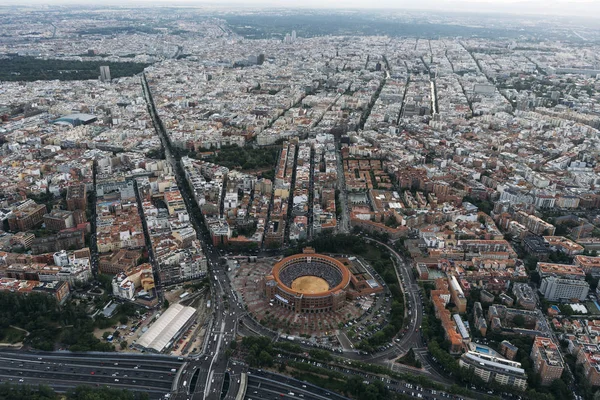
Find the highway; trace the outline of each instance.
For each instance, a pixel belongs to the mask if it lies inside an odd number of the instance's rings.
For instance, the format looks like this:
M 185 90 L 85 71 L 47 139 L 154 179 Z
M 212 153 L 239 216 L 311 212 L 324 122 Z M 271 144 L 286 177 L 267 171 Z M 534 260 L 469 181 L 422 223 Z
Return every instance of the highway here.
M 294 398 L 300 397 L 305 399 L 316 400 L 347 400 L 348 398 L 314 385 L 285 376 L 264 371 L 252 369 L 248 376 L 248 382 L 245 399 L 247 400 L 258 399 L 271 399 Z
M 316 400 L 347 400 L 348 398 L 338 394 L 308 383 L 285 376 L 261 370 L 251 369 L 248 376 L 248 383 L 246 393 L 244 399 L 249 400 L 267 399 L 300 398 Z M 371 374 L 364 373 L 360 375 L 364 382 L 372 383 L 377 380 L 381 381 L 388 390 L 403 394 L 410 397 L 427 399 L 432 400 L 441 400 L 453 398 L 453 396 L 445 392 L 428 389 L 415 384 L 378 377 Z M 340 369 L 335 370 L 349 375 L 353 375 L 352 371 Z
M 183 362 L 174 357 L 155 355 L 142 355 L 99 353 L 79 353 L 57 352 L 50 353 L 44 352 L 16 352 L 0 351 L 0 380 L 6 382 L 26 384 L 34 386 L 41 384 L 49 386 L 60 392 L 80 385 L 101 386 L 147 392 L 152 399 L 162 398 L 165 394 L 169 393 L 177 370 L 182 366 Z

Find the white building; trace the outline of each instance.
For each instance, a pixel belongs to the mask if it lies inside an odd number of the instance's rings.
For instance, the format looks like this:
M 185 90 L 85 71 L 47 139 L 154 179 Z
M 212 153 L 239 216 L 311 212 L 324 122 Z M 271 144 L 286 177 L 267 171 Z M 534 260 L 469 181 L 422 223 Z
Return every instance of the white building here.
M 459 360 L 460 367 L 469 369 L 477 376 L 486 382 L 494 381 L 502 385 L 507 385 L 516 387 L 524 391 L 527 386 L 527 375 L 522 367 L 520 363 L 502 358 L 488 355 L 472 351 L 463 354 Z
M 113 295 L 130 300 L 133 300 L 135 295 L 135 284 L 124 274 L 118 274 L 113 280 L 112 285 Z
M 179 304 L 174 304 L 169 307 L 159 319 L 155 321 L 149 329 L 140 337 L 135 346 L 139 348 L 159 353 L 169 348 L 174 341 L 188 328 L 195 319 L 196 309 L 191 307 L 186 307 Z
M 583 300 L 587 297 L 589 290 L 589 285 L 586 281 L 561 278 L 554 276 L 544 277 L 541 283 L 539 290 L 547 300 L 552 301 L 576 299 Z
M 65 266 L 69 264 L 69 258 L 67 252 L 64 250 L 60 251 L 53 254 L 54 264 L 57 266 L 61 267 Z

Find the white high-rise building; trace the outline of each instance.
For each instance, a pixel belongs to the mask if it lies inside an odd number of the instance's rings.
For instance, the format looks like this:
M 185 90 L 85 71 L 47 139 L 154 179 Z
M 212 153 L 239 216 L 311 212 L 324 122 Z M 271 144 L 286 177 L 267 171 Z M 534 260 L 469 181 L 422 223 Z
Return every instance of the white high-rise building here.
M 109 66 L 100 66 L 100 81 L 103 82 L 109 82 L 111 81 L 110 70 Z
M 67 252 L 64 250 L 60 251 L 53 254 L 54 264 L 57 266 L 61 267 L 65 266 L 69 264 L 69 258 Z
M 589 292 L 589 285 L 586 281 L 582 280 L 567 279 L 554 276 L 544 277 L 541 283 L 539 290 L 547 300 L 551 301 L 568 300 L 576 299 L 581 300 L 585 300 Z
M 291 34 L 291 39 L 292 43 L 295 42 L 297 37 L 296 32 L 294 29 Z

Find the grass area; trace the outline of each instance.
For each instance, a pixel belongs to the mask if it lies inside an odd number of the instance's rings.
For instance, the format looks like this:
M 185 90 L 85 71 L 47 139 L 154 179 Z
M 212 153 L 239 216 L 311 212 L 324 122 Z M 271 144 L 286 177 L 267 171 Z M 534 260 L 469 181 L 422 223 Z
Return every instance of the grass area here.
M 25 337 L 26 333 L 24 331 L 16 329 L 11 327 L 0 329 L 0 342 L 8 343 L 12 344 L 22 342 Z
M 584 304 L 588 310 L 589 314 L 593 315 L 597 315 L 600 314 L 600 310 L 598 308 L 593 302 L 589 301 L 588 301 L 584 303 Z

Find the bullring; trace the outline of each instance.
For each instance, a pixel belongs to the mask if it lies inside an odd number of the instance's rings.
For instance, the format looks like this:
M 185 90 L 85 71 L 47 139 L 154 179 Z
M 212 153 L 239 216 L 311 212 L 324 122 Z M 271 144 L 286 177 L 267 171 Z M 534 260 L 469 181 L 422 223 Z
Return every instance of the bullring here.
M 338 310 L 344 306 L 348 288 L 351 278 L 351 274 L 347 267 L 339 261 L 331 257 L 316 253 L 311 249 L 305 249 L 303 253 L 290 256 L 283 259 L 274 265 L 270 275 L 266 276 L 264 282 L 265 296 L 270 299 L 272 303 L 297 312 L 308 313 L 318 313 Z M 298 280 L 303 280 L 300 285 Z

